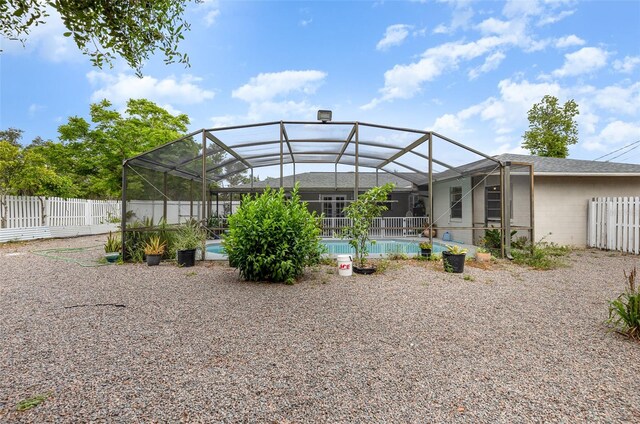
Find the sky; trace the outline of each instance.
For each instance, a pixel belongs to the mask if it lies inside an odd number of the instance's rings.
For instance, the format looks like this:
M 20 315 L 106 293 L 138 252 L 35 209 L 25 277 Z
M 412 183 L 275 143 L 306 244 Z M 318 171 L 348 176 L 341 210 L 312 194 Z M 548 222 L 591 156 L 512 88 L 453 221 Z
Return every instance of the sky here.
M 206 1 L 188 6 L 186 17 L 192 27 L 179 47 L 190 56 L 191 67 L 164 64 L 159 53 L 144 66 L 142 80 L 122 61 L 104 69 L 95 68 L 64 34 L 63 22 L 54 14 L 46 25 L 34 29 L 25 46 L 3 39 L 0 57 L 0 128 L 14 127 L 25 130 L 24 145 L 37 136 L 57 140 L 57 128 L 71 116 L 88 117 L 89 105 L 106 98 L 122 111 L 129 97 L 150 99 L 173 113 L 187 113 L 191 120 L 190 130 L 277 120 L 315 120 L 317 109 L 332 109 L 334 120 L 369 122 L 436 131 L 488 154 L 528 153 L 521 148 L 522 136 L 528 126 L 527 111 L 547 94 L 556 96 L 563 103 L 573 98 L 579 105 L 579 143 L 570 148 L 570 158 L 591 160 L 640 140 L 640 1 L 494 1 L 434 0 L 430 1 L 336 1 L 298 2 Z M 640 142 L 632 150 L 626 151 L 614 161 L 640 163 Z

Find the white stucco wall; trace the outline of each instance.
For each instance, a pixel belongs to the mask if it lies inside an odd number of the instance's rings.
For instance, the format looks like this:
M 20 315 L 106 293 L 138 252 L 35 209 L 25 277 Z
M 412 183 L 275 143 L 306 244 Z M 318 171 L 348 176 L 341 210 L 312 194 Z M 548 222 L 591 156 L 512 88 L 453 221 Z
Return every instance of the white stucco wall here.
M 587 242 L 587 218 L 588 200 L 594 197 L 607 197 L 640 196 L 640 177 L 568 177 L 536 176 L 534 193 L 535 234 L 536 242 L 544 236 L 551 233 L 545 240 L 578 247 L 585 247 Z
M 438 229 L 438 237 L 442 237 L 445 231 L 449 231 L 452 236 L 452 240 L 467 243 L 472 243 L 472 230 L 456 230 L 455 227 L 463 227 L 470 228 L 472 225 L 472 210 L 473 196 L 469 192 L 471 189 L 471 178 L 464 178 L 459 180 L 452 180 L 434 183 L 434 211 L 433 215 L 434 223 Z M 450 187 L 461 186 L 463 195 L 462 206 L 462 219 L 452 219 L 450 212 Z M 450 229 L 439 229 L 450 227 Z

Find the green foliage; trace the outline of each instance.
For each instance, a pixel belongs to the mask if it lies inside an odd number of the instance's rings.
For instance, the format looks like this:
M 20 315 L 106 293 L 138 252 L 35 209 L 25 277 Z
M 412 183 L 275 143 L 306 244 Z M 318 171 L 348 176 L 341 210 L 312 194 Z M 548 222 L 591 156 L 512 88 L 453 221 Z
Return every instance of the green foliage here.
M 563 257 L 567 256 L 571 251 L 569 247 L 565 246 L 560 246 L 554 243 L 549 243 L 541 241 L 534 244 L 528 244 L 520 249 L 512 249 L 511 253 L 516 264 L 529 266 L 536 269 L 547 270 L 558 268 L 566 265 Z
M 105 253 L 107 253 L 120 252 L 122 247 L 121 244 L 120 238 L 116 235 L 115 235 L 111 232 L 109 232 L 109 236 L 108 234 L 107 240 L 104 246 Z
M 16 411 L 25 411 L 33 408 L 39 405 L 47 399 L 51 395 L 47 393 L 48 394 L 43 394 L 39 395 L 20 401 L 16 406 Z
M 204 242 L 206 234 L 200 227 L 198 221 L 190 221 L 179 228 L 175 236 L 174 245 L 175 250 L 192 250 L 202 246 Z
M 297 183 L 290 198 L 286 200 L 283 188 L 278 191 L 268 188 L 260 195 L 254 198 L 246 196 L 237 212 L 228 218 L 229 232 L 222 240 L 231 264 L 237 265 L 241 275 L 247 280 L 256 281 L 290 282 L 302 275 L 305 267 L 317 264 L 324 250 L 319 238 L 320 234 L 320 219 L 315 212 L 310 213 L 305 203 L 301 202 Z
M 431 250 L 432 248 L 432 244 L 424 241 L 419 243 L 419 248 L 425 250 Z
M 447 249 L 447 250 L 450 254 L 457 255 L 465 254 L 467 253 L 468 249 L 460 247 L 459 245 L 446 245 Z
M 91 124 L 81 117 L 70 117 L 67 123 L 60 126 L 58 130 L 61 143 L 48 142 L 41 146 L 33 146 L 48 158 L 48 162 L 60 172 L 67 172 L 81 192 L 81 197 L 98 198 L 110 198 L 119 197 L 121 193 L 122 163 L 126 159 L 178 138 L 188 130 L 189 118 L 183 114 L 175 116 L 147 99 L 129 99 L 124 115 L 112 108 L 112 104 L 106 100 L 90 105 Z
M 129 1 L 95 0 L 88 2 L 49 0 L 9 0 L 0 2 L 0 33 L 3 37 L 24 42 L 33 27 L 45 24 L 49 8 L 54 9 L 59 13 L 68 31 L 58 35 L 72 38 L 82 53 L 89 56 L 93 65 L 101 69 L 106 64 L 112 67 L 116 58 L 121 57 L 141 76 L 141 68 L 157 50 L 164 53 L 166 63 L 182 63 L 189 66 L 189 56 L 178 51 L 178 43 L 184 39 L 184 33 L 190 29 L 190 25 L 182 17 L 188 0 L 148 1 Z
M 369 237 L 369 230 L 372 224 L 373 219 L 382 215 L 382 213 L 388 209 L 384 203 L 395 186 L 392 182 L 379 187 L 374 187 L 358 197 L 358 199 L 353 202 L 344 209 L 345 216 L 351 219 L 351 227 L 344 228 L 341 237 L 349 239 L 349 243 L 355 250 L 356 263 L 357 261 L 360 267 L 365 267 L 368 255 L 368 251 L 367 242 L 374 243 Z
M 476 280 L 473 278 L 474 277 L 468 274 L 465 274 L 463 277 L 464 280 L 466 281 L 470 281 L 472 282 Z
M 538 156 L 564 158 L 568 156 L 568 146 L 578 143 L 578 128 L 574 117 L 579 114 L 578 106 L 573 99 L 568 101 L 563 106 L 559 106 L 557 97 L 545 95 L 539 104 L 534 104 L 528 113 L 529 129 L 523 136 L 524 141 L 522 146 L 533 154 Z
M 628 275 L 625 270 L 624 274 L 627 281 L 627 286 L 624 293 L 620 294 L 615 300 L 609 302 L 609 316 L 607 323 L 612 326 L 615 330 L 632 338 L 640 340 L 640 286 L 637 285 L 637 269 L 634 267 Z

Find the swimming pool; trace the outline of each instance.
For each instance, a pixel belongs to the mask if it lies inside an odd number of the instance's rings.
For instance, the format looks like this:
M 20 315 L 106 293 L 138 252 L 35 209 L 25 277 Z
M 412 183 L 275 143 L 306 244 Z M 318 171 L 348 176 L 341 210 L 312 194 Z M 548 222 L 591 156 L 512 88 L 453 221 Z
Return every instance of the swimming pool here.
M 377 255 L 400 254 L 415 255 L 420 253 L 420 249 L 418 245 L 420 241 L 426 241 L 426 239 L 420 240 L 382 239 L 373 244 L 369 243 L 368 247 L 370 255 Z M 350 246 L 347 240 L 323 240 L 321 241 L 327 248 L 327 254 L 331 255 L 346 254 L 354 254 L 355 250 Z M 223 246 L 219 243 L 216 243 L 207 245 L 207 252 L 213 254 L 226 256 Z M 434 242 L 433 246 L 432 253 L 440 253 L 446 248 Z

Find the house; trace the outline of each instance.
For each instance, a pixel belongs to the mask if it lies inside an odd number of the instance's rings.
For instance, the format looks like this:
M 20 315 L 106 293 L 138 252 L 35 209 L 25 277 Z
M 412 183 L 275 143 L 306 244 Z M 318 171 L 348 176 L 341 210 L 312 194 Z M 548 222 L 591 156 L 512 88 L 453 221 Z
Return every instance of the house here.
M 462 165 L 433 175 L 433 221 L 442 238 L 445 231 L 449 233 L 446 237 L 464 243 L 477 244 L 487 229 L 500 227 L 502 213 L 500 168 L 496 161 L 510 164 L 510 202 L 511 228 L 517 231 L 516 237 L 525 237 L 568 245 L 583 247 L 587 245 L 587 209 L 589 199 L 596 197 L 640 196 L 640 165 L 510 154 L 504 154 Z M 283 178 L 283 187 L 291 187 L 298 181 L 302 199 L 308 202 L 309 208 L 330 218 L 343 217 L 342 209 L 354 198 L 354 172 L 308 172 Z M 389 209 L 383 217 L 428 216 L 428 187 L 425 175 L 360 172 L 359 193 L 391 181 L 397 186 L 390 197 Z M 253 190 L 261 190 L 267 186 L 280 187 L 279 177 L 253 183 Z M 247 190 L 249 184 L 238 187 Z
M 587 219 L 588 201 L 595 197 L 640 196 L 640 165 L 632 164 L 543 157 L 511 154 L 504 154 L 493 157 L 499 161 L 517 164 L 531 164 L 533 171 L 533 192 L 528 168 L 514 165 L 511 170 L 511 225 L 516 229 L 529 227 L 532 213 L 535 242 L 542 239 L 564 245 L 583 247 L 587 245 Z M 449 227 L 453 239 L 468 242 L 477 242 L 485 230 L 466 230 L 471 227 L 488 227 L 500 225 L 500 183 L 499 172 L 488 172 L 495 168 L 495 162 L 485 159 L 434 175 L 434 219 L 438 227 Z M 527 236 L 527 230 L 518 230 L 518 236 Z M 461 197 L 459 205 L 450 207 Z
M 324 214 L 327 218 L 344 217 L 343 208 L 354 199 L 355 174 L 351 172 L 306 172 L 291 176 L 283 176 L 283 187 L 292 188 L 295 183 L 299 183 L 301 199 L 307 202 L 309 210 Z M 418 192 L 418 187 L 409 180 L 402 178 L 402 174 L 391 174 L 384 172 L 379 172 L 377 178 L 375 172 L 359 172 L 359 193 L 362 193 L 373 187 L 386 184 L 390 182 L 395 184 L 395 188 L 389 199 L 388 208 L 383 217 L 425 216 L 426 192 Z M 268 178 L 253 183 L 253 189 L 261 190 L 269 186 L 273 188 L 280 188 L 280 178 Z M 239 188 L 247 188 L 250 184 L 242 184 Z

